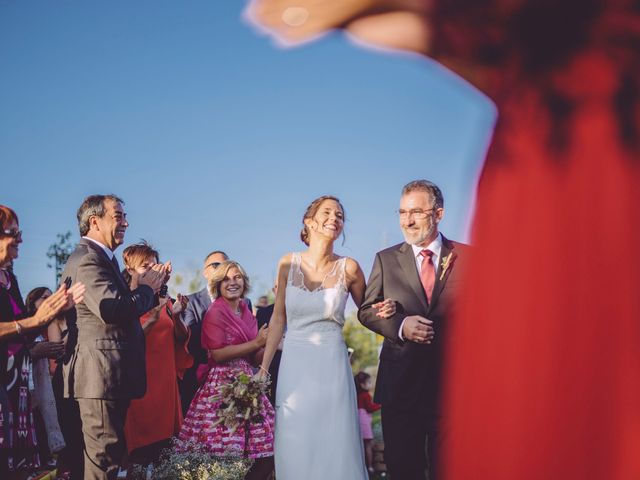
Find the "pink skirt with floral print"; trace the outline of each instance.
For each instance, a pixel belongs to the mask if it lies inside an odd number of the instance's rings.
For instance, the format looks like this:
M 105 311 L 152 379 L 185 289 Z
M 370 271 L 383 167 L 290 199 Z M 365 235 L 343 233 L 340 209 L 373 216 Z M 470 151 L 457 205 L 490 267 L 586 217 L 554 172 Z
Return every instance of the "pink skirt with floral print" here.
M 218 393 L 218 386 L 231 382 L 236 375 L 242 372 L 253 376 L 253 371 L 248 362 L 243 359 L 238 359 L 222 365 L 216 365 L 211 368 L 203 385 L 196 394 L 187 413 L 178 437 L 177 446 L 178 451 L 187 451 L 190 445 L 196 445 L 217 456 L 235 456 L 251 458 L 259 458 L 273 456 L 274 432 L 274 410 L 267 397 L 263 395 L 261 399 L 261 411 L 264 421 L 240 426 L 232 434 L 223 424 L 213 425 L 219 417 L 217 413 L 220 402 L 213 402 L 209 399 Z

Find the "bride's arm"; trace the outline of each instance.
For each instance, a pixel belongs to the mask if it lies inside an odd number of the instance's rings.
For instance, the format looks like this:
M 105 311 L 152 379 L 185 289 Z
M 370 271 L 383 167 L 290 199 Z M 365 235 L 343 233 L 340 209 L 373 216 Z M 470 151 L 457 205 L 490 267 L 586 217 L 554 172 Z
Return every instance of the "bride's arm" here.
M 365 277 L 357 261 L 351 258 L 347 258 L 345 267 L 346 281 L 348 290 L 355 304 L 359 308 L 363 300 L 365 291 Z
M 265 350 L 259 373 L 261 377 L 267 376 L 271 362 L 282 339 L 286 323 L 285 297 L 288 273 L 291 265 L 291 255 L 287 254 L 279 261 L 276 297 L 273 313 L 269 323 L 268 332 Z

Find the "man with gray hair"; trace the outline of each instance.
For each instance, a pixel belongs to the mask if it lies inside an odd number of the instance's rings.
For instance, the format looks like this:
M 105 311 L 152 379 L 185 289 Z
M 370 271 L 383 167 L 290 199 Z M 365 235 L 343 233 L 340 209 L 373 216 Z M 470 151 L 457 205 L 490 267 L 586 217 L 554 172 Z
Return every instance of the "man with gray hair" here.
M 437 462 L 440 443 L 443 436 L 440 405 L 442 359 L 448 321 L 452 315 L 455 299 L 456 284 L 468 253 L 468 246 L 446 239 L 437 229 L 444 214 L 444 200 L 440 190 L 434 183 L 424 180 L 415 180 L 403 187 L 398 213 L 400 226 L 406 241 L 377 253 L 358 317 L 363 325 L 385 337 L 381 353 L 374 400 L 382 405 L 382 423 L 385 446 L 385 461 L 391 477 L 404 480 L 424 480 L 428 476 L 429 480 L 438 480 Z M 386 299 L 392 299 L 396 304 L 396 314 L 387 320 L 375 315 Z
M 62 277 L 66 283 L 82 281 L 86 287 L 84 301 L 65 314 L 70 335 L 63 364 L 64 396 L 78 401 L 84 444 L 84 479 L 109 480 L 116 478 L 125 450 L 123 427 L 130 399 L 142 397 L 146 390 L 145 355 L 145 341 L 139 318 L 157 302 L 156 295 L 169 276 L 171 265 L 156 265 L 144 274 L 134 276 L 130 287 L 122 276 L 114 251 L 123 242 L 128 223 L 121 199 L 114 195 L 91 195 L 84 200 L 78 211 L 77 216 L 81 240 L 67 262 Z

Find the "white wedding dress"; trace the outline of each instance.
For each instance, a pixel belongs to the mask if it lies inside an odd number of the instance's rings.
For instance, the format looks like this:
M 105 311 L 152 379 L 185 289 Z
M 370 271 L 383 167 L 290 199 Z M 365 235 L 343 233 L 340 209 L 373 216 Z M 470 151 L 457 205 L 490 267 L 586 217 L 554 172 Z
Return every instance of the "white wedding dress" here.
M 286 303 L 287 325 L 277 385 L 276 402 L 275 461 L 277 480 L 368 480 L 358 419 L 355 386 L 342 333 L 345 307 L 348 295 L 345 280 L 345 258 L 340 259 L 318 288 L 310 290 L 306 287 L 299 253 L 294 253 L 286 287 Z

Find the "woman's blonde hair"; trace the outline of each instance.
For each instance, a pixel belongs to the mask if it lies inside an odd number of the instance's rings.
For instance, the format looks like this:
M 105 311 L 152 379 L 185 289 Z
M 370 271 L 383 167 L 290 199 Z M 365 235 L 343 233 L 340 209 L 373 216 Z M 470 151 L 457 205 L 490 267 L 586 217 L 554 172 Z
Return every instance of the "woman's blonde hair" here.
M 220 295 L 220 286 L 222 282 L 231 268 L 237 268 L 244 280 L 244 287 L 241 296 L 243 299 L 250 289 L 250 282 L 247 273 L 239 263 L 231 260 L 228 260 L 221 263 L 215 270 L 209 282 L 208 287 L 210 293 L 213 298 L 218 298 Z

